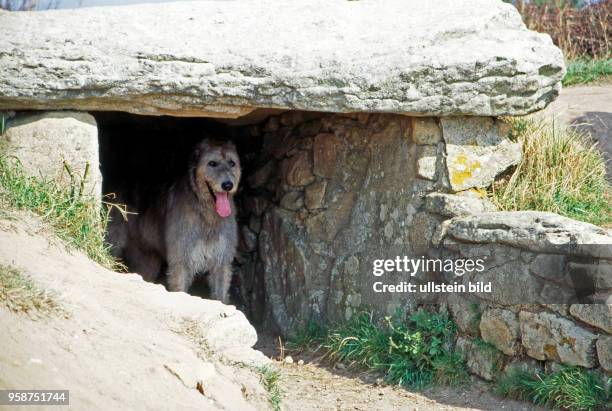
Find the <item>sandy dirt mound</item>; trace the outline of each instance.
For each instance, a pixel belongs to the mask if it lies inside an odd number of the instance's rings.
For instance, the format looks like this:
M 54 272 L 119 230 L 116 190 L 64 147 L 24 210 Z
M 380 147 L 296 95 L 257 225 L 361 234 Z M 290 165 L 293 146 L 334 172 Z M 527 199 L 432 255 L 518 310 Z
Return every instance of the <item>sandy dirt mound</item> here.
M 250 348 L 256 341 L 256 334 L 242 313 L 233 307 L 181 293 L 168 293 L 160 286 L 144 282 L 139 275 L 113 273 L 92 262 L 81 253 L 69 252 L 32 217 L 19 216 L 0 220 L 0 265 L 16 267 L 40 288 L 51 292 L 64 311 L 41 317 L 12 312 L 0 300 L 0 389 L 69 389 L 71 408 L 84 410 L 203 409 L 247 410 L 268 408 L 267 395 L 260 381 L 260 374 L 254 369 L 269 361 L 261 353 Z
M 232 410 L 269 409 L 268 394 L 262 387 L 260 374 L 253 369 L 267 364 L 281 371 L 282 410 L 456 410 L 495 409 L 518 410 L 534 407 L 526 404 L 497 398 L 490 393 L 490 387 L 476 380 L 467 386 L 458 388 L 437 387 L 421 393 L 381 384 L 380 376 L 320 363 L 315 356 L 295 355 L 293 364 L 268 359 L 264 354 L 251 348 L 258 337 L 243 315 L 233 307 L 181 293 L 168 293 L 161 286 L 143 282 L 139 275 L 113 273 L 99 266 L 80 253 L 67 250 L 35 217 L 19 214 L 10 219 L 0 218 L 0 265 L 16 267 L 39 287 L 49 291 L 62 310 L 42 317 L 12 312 L 0 300 L 0 389 L 69 389 L 71 409 L 102 410 L 156 410 L 225 409 Z M 271 358 L 278 358 L 277 337 L 263 333 L 257 347 Z M 26 405 L 23 409 L 36 409 Z

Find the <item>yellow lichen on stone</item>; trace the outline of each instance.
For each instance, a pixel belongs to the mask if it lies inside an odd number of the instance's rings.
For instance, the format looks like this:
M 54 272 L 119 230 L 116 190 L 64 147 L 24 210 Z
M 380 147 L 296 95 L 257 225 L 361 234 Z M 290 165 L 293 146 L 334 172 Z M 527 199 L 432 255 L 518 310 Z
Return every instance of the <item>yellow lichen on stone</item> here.
M 457 156 L 451 168 L 451 174 L 450 178 L 453 185 L 463 185 L 466 179 L 471 178 L 474 172 L 481 169 L 481 165 L 479 161 L 470 161 L 466 155 L 462 153 Z
M 543 348 L 543 350 L 547 357 L 547 359 L 551 359 L 556 361 L 560 361 L 558 352 L 556 346 L 555 346 L 551 344 L 545 344 Z

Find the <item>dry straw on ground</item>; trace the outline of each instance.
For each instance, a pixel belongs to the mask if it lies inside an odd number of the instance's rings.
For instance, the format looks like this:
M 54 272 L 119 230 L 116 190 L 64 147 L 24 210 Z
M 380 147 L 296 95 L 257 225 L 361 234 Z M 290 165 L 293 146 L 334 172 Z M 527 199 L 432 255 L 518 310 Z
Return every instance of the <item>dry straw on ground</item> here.
M 514 133 L 522 146 L 522 160 L 512 173 L 497 181 L 493 186 L 493 200 L 501 210 L 528 210 L 549 211 L 594 224 L 605 225 L 612 223 L 612 189 L 606 179 L 606 163 L 601 153 L 588 135 L 583 134 L 572 128 L 559 126 L 541 119 L 525 119 L 515 118 L 510 120 L 513 126 Z
M 40 289 L 29 279 L 22 274 L 20 270 L 12 266 L 0 265 L 0 305 L 5 305 L 11 312 L 28 314 L 34 317 L 65 313 L 54 294 L 45 290 Z

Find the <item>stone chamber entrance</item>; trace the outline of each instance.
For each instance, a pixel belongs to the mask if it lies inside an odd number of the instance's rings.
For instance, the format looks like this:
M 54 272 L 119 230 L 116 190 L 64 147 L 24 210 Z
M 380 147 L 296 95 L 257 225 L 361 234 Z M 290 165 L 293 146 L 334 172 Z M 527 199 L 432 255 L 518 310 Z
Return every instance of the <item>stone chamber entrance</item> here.
M 169 183 L 184 174 L 194 145 L 204 137 L 232 140 L 237 145 L 243 172 L 239 190 L 235 198 L 239 228 L 239 249 L 235 262 L 231 293 L 232 302 L 245 312 L 252 322 L 285 332 L 310 320 L 339 320 L 347 318 L 364 303 L 391 307 L 415 302 L 377 296 L 369 288 L 368 266 L 372 258 L 400 252 L 404 254 L 424 253 L 429 246 L 428 239 L 441 219 L 421 211 L 424 195 L 445 185 L 438 154 L 443 150 L 441 130 L 435 118 L 418 119 L 400 115 L 336 114 L 312 112 L 259 110 L 243 119 L 222 119 L 135 115 L 119 112 L 92 112 L 98 125 L 103 193 L 108 194 Z M 189 292 L 207 298 L 208 291 L 202 275 Z
M 97 121 L 104 195 L 168 184 L 185 173 L 194 145 L 204 137 L 232 140 L 236 145 L 241 159 L 242 179 L 236 198 L 239 244 L 231 289 L 231 301 L 245 313 L 254 324 L 288 336 L 310 321 L 323 323 L 346 320 L 364 307 L 374 307 L 380 315 L 397 311 L 412 312 L 422 301 L 401 293 L 378 293 L 373 290 L 372 261 L 400 256 L 418 257 L 442 252 L 432 246 L 432 237 L 443 221 L 456 214 L 492 210 L 491 205 L 474 197 L 469 189 L 489 184 L 495 175 L 518 160 L 518 146 L 509 141 L 507 123 L 488 117 L 461 117 L 451 118 L 417 117 L 394 114 L 345 114 L 261 109 L 239 119 L 199 118 L 137 115 L 120 112 L 92 112 Z M 209 297 L 201 275 L 189 292 L 196 295 Z M 479 146 L 474 149 L 466 136 L 476 136 Z M 395 280 L 383 279 L 386 284 Z M 442 194 L 463 192 L 457 195 Z
M 264 188 L 258 185 L 255 174 L 262 160 L 263 135 L 259 131 L 259 126 L 265 117 L 238 123 L 221 119 L 137 115 L 121 112 L 92 112 L 98 125 L 100 164 L 103 182 L 102 191 L 105 200 L 112 201 L 113 195 L 145 191 L 149 188 L 168 186 L 186 173 L 195 146 L 204 138 L 233 141 L 236 145 L 241 159 L 242 179 L 235 197 L 236 212 L 239 228 L 239 248 L 234 264 L 230 292 L 231 302 L 248 315 L 252 322 L 261 323 L 264 304 L 264 292 L 257 292 L 257 287 L 264 287 L 254 270 L 257 260 L 257 240 L 261 225 L 260 217 L 263 210 L 255 209 L 254 196 L 264 197 L 272 203 L 275 199 L 277 178 L 271 174 L 276 170 L 270 169 L 266 177 L 270 180 Z M 207 273 L 199 273 L 189 291 L 193 295 L 210 299 L 210 291 L 206 283 Z M 165 282 L 165 264 L 161 269 L 160 282 Z

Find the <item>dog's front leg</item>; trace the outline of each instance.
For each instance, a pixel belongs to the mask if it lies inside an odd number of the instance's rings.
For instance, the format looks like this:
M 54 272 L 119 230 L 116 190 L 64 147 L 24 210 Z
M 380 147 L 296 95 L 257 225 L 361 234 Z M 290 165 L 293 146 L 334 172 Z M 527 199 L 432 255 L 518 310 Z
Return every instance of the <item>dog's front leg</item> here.
M 190 281 L 187 280 L 191 277 L 187 271 L 186 267 L 180 264 L 170 264 L 168 268 L 167 277 L 167 285 L 169 291 L 180 291 L 187 292 L 188 288 L 190 285 Z
M 212 298 L 220 301 L 226 304 L 230 303 L 229 302 L 229 289 L 231 281 L 232 272 L 231 271 L 231 265 L 225 265 L 214 269 L 210 271 L 210 278 L 209 283 L 211 287 L 212 293 Z

